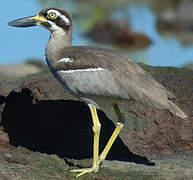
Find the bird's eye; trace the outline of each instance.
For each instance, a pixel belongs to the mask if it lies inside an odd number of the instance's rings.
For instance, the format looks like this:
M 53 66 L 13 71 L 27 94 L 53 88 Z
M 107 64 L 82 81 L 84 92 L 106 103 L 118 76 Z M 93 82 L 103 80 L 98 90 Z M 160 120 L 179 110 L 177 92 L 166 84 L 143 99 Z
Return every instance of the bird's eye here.
M 56 13 L 52 12 L 50 13 L 46 16 L 50 19 L 52 19 L 52 20 L 57 18 L 57 17 Z

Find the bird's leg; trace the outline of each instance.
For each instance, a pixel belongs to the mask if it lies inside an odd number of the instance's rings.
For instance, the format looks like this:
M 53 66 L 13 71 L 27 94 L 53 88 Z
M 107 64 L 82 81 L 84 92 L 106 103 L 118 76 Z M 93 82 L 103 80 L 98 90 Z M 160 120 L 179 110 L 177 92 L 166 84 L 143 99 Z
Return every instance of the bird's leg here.
M 106 157 L 110 149 L 118 135 L 122 128 L 123 128 L 125 119 L 124 120 L 123 112 L 122 114 L 117 104 L 114 104 L 113 106 L 116 113 L 118 117 L 118 121 L 115 129 L 108 142 L 104 149 L 99 158 L 99 163 L 100 163 L 104 160 L 105 160 Z
M 71 172 L 81 172 L 75 177 L 78 177 L 86 173 L 95 172 L 97 172 L 99 168 L 99 143 L 100 131 L 101 125 L 98 118 L 96 107 L 92 105 L 89 105 L 90 110 L 91 112 L 93 123 L 94 140 L 93 149 L 93 164 L 91 168 L 79 169 L 71 170 Z

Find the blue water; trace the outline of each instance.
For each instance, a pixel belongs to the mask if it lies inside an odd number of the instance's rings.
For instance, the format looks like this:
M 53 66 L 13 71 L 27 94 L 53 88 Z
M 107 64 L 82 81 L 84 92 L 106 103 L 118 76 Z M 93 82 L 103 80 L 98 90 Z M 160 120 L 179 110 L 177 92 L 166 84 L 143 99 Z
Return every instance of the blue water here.
M 177 38 L 173 37 L 164 39 L 164 38 L 160 36 L 156 29 L 155 25 L 156 19 L 154 15 L 151 11 L 147 5 L 141 5 L 141 7 L 138 3 L 138 5 L 132 5 L 129 9 L 130 17 L 130 23 L 133 30 L 137 32 L 144 32 L 153 42 L 148 48 L 143 51 L 139 52 L 141 53 L 136 52 L 132 55 L 134 59 L 136 59 L 143 62 L 144 60 L 149 64 L 155 66 L 180 66 L 184 65 L 187 61 L 192 62 L 193 62 L 193 45 L 191 46 L 185 47 L 181 46 Z
M 49 37 L 49 32 L 42 28 L 38 27 L 34 27 L 23 29 L 16 28 L 8 26 L 6 23 L 11 20 L 18 18 L 34 15 L 40 11 L 43 7 L 34 0 L 6 0 L 1 3 L 0 17 L 1 33 L 0 35 L 1 39 L 0 47 L 1 51 L 0 60 L 0 65 L 6 64 L 17 63 L 24 61 L 31 58 L 44 59 L 44 52 L 45 46 Z M 161 36 L 160 36 L 155 27 L 156 18 L 147 4 L 133 4 L 127 8 L 128 13 L 127 13 L 132 29 L 138 32 L 143 32 L 152 39 L 153 43 L 149 47 L 144 50 L 132 51 L 128 53 L 131 58 L 137 61 L 141 61 L 151 65 L 158 66 L 180 66 L 184 65 L 188 61 L 193 63 L 193 45 L 185 47 L 181 46 L 177 38 L 173 37 L 165 39 Z M 82 36 L 82 33 L 78 26 L 76 21 L 75 23 L 73 34 L 73 44 L 79 45 L 82 44 L 86 45 L 88 44 L 97 45 Z M 65 8 L 69 10 L 72 8 L 70 3 L 66 3 Z

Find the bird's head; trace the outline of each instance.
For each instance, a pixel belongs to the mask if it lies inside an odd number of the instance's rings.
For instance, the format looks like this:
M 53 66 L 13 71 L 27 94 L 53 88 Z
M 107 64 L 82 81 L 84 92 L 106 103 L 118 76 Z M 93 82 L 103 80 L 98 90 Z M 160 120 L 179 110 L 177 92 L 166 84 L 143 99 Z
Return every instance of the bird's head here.
M 34 16 L 32 16 L 15 20 L 9 22 L 8 25 L 16 27 L 24 27 L 37 26 L 41 26 L 47 29 L 52 32 L 57 31 L 68 31 L 72 29 L 72 19 L 70 14 L 64 10 L 63 9 L 55 8 L 46 8 L 42 10 L 41 9 L 40 13 Z

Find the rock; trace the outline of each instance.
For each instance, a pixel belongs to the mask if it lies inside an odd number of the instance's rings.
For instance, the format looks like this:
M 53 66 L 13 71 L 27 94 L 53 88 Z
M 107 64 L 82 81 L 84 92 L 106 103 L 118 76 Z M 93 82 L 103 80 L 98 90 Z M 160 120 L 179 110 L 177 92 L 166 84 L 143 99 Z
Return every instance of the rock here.
M 43 70 L 48 69 L 47 65 L 40 60 L 38 59 L 30 59 L 26 60 L 25 64 L 32 65 L 36 67 L 41 69 L 42 70 L 43 69 L 45 69 Z
M 122 48 L 142 48 L 146 47 L 151 44 L 151 40 L 145 35 L 142 33 L 137 33 L 130 30 L 129 27 L 128 23 L 126 21 L 106 20 L 105 21 L 101 21 L 95 24 L 93 27 L 86 35 L 93 39 L 94 41 L 99 42 L 115 45 Z
M 173 8 L 167 8 L 162 11 L 159 16 L 157 20 L 157 26 L 159 30 L 165 30 L 179 32 L 179 31 L 188 32 L 192 32 L 193 30 L 193 8 L 193 2 L 190 0 L 183 0 L 178 2 L 176 7 L 172 9 Z
M 39 73 L 30 75 L 16 81 L 0 82 L 0 105 L 1 123 L 3 128 L 0 132 L 0 175 L 8 179 L 76 179 L 74 174 L 67 170 L 76 168 L 80 166 L 87 167 L 91 165 L 93 134 L 91 116 L 88 108 L 84 103 L 79 102 L 64 90 L 48 71 L 44 71 Z M 156 110 L 138 103 L 130 102 L 131 103 L 121 105 L 122 109 L 126 114 L 127 121 L 123 130 L 113 146 L 106 160 L 102 165 L 98 173 L 86 175 L 78 179 L 109 179 L 184 179 L 193 179 L 193 133 L 192 129 L 193 125 L 193 70 L 181 69 L 169 67 L 152 67 L 140 64 L 142 67 L 148 71 L 159 81 L 176 96 L 175 102 L 188 116 L 188 120 L 181 119 L 164 110 Z M 105 106 L 98 112 L 102 127 L 101 132 L 100 150 L 101 152 L 115 127 L 114 123 L 117 118 L 110 107 Z
M 30 74 L 39 72 L 46 68 L 46 67 L 40 60 L 36 60 L 30 59 L 32 60 L 27 60 L 26 62 L 17 64 L 5 65 L 0 66 L 0 81 L 7 80 L 14 80 L 25 76 Z
M 185 68 L 193 70 L 193 63 L 189 62 L 184 65 L 182 66 Z

